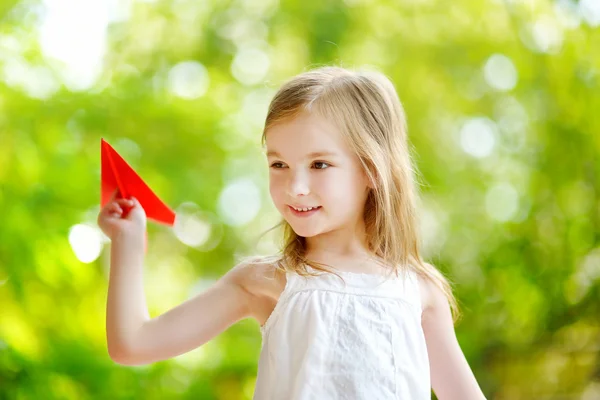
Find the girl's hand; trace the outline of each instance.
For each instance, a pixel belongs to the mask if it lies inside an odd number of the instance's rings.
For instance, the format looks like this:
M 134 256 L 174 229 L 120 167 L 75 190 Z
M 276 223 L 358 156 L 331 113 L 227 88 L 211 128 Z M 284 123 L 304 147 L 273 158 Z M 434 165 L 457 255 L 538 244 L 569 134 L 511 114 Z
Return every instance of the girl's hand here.
M 98 216 L 97 223 L 104 233 L 112 240 L 122 235 L 133 236 L 142 236 L 146 229 L 146 215 L 143 208 L 137 199 L 133 198 L 129 199 L 117 198 L 118 191 L 115 191 L 110 201 L 103 207 Z

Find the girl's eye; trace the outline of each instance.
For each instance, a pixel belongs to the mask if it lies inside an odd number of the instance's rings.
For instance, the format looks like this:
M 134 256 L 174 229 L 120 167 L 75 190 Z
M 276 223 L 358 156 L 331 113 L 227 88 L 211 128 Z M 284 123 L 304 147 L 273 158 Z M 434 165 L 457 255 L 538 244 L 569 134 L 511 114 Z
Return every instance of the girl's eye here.
M 324 165 L 327 167 L 318 167 L 315 169 L 325 169 L 329 167 L 330 165 L 328 163 L 319 161 L 316 161 L 314 164 L 315 166 L 320 165 Z
M 315 169 L 326 169 L 330 167 L 331 165 L 325 162 L 317 161 L 313 164 L 315 167 Z M 275 162 L 271 164 L 271 168 L 276 169 L 282 169 L 284 164 L 280 162 Z

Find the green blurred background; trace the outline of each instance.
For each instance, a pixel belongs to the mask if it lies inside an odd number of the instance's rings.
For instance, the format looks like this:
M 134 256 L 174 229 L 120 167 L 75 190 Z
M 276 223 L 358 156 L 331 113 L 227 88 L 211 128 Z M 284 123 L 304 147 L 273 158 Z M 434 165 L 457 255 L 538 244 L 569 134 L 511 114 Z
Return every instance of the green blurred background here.
M 209 286 L 244 255 L 273 252 L 279 244 L 274 232 L 258 237 L 279 220 L 268 193 L 266 160 L 261 152 L 260 136 L 269 101 L 280 84 L 297 73 L 326 64 L 380 69 L 394 81 L 407 113 L 416 166 L 421 172 L 422 199 L 419 209 L 424 255 L 453 281 L 464 316 L 456 328 L 459 341 L 487 399 L 600 399 L 600 1 L 488 0 L 483 2 L 427 0 L 322 0 L 22 1 L 0 0 L 0 399 L 251 399 L 261 341 L 257 323 L 246 319 L 202 347 L 174 359 L 145 366 L 125 367 L 114 363 L 107 355 L 105 323 L 109 244 L 95 224 L 99 208 L 100 140 L 103 136 L 179 215 L 174 229 L 150 223 L 145 285 L 151 316 L 157 316 Z

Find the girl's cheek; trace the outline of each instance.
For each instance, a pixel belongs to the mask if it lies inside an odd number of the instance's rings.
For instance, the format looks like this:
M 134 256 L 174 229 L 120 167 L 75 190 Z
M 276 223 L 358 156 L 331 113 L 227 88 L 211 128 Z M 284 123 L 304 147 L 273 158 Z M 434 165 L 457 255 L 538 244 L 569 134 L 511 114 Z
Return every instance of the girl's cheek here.
M 269 189 L 271 197 L 275 205 L 279 207 L 281 204 L 283 197 L 283 188 L 280 183 L 274 180 L 271 180 L 269 185 Z
M 281 188 L 281 183 L 279 178 L 274 176 L 271 176 L 269 179 L 269 186 L 271 193 L 273 193 L 277 191 Z

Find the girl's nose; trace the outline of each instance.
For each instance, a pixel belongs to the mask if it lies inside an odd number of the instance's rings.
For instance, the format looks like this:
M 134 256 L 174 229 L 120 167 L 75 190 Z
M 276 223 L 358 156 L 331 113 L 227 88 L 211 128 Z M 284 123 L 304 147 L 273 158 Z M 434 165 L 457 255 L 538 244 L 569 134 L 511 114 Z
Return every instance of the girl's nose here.
M 288 186 L 288 196 L 295 197 L 301 195 L 307 195 L 310 193 L 308 177 L 301 172 L 300 172 L 293 175 L 290 182 Z

